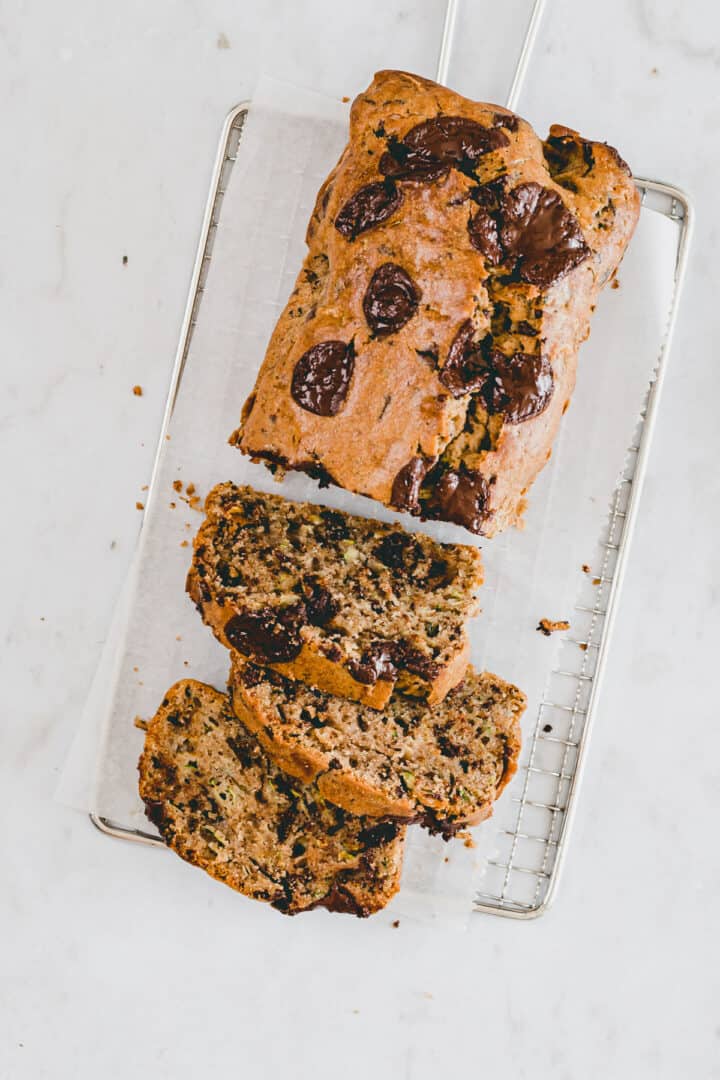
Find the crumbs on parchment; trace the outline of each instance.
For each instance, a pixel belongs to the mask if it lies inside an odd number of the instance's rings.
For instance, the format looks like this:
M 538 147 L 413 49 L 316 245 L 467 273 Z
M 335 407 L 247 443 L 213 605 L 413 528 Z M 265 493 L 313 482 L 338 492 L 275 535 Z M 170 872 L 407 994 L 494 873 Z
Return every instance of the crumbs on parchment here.
M 197 494 L 197 490 L 195 484 L 191 482 L 184 486 L 182 480 L 175 479 L 172 484 L 174 491 L 178 493 L 183 501 L 193 510 L 202 512 L 202 498 Z
M 541 618 L 537 626 L 536 630 L 549 637 L 554 632 L 568 630 L 570 626 L 569 620 L 552 620 L 545 618 Z
M 133 394 L 139 397 L 143 395 L 143 389 L 141 385 L 137 384 L 133 386 Z

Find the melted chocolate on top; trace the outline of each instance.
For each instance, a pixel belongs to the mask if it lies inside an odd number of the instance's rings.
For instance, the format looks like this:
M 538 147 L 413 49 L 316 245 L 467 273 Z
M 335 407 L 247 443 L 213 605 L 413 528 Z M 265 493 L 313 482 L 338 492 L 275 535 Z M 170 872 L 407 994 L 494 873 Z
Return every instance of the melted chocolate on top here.
M 484 154 L 508 144 L 507 136 L 497 128 L 488 128 L 468 118 L 440 115 L 417 124 L 400 140 L 390 138 L 388 150 L 381 157 L 380 170 L 384 175 L 397 179 L 432 181 L 442 177 L 452 166 L 471 173 L 479 158 Z
M 480 346 L 473 342 L 474 327 L 470 319 L 462 323 L 450 347 L 446 361 L 438 376 L 440 380 L 455 398 L 475 392 L 483 387 L 488 375 L 487 364 L 480 350 Z
M 354 350 L 352 344 L 333 340 L 319 343 L 305 352 L 295 365 L 291 383 L 291 394 L 296 403 L 313 414 L 326 417 L 337 415 L 345 400 L 354 368 Z
M 375 335 L 384 335 L 398 331 L 411 319 L 417 310 L 420 297 L 420 292 L 406 271 L 397 264 L 390 262 L 382 265 L 373 274 L 363 301 L 363 308 L 368 325 Z
M 517 424 L 537 416 L 546 409 L 552 397 L 554 386 L 553 374 L 549 360 L 544 356 L 518 352 L 508 357 L 498 350 L 491 350 L 488 355 L 490 375 L 483 389 L 483 395 L 490 413 L 502 413 L 507 423 Z
M 591 253 L 576 219 L 567 208 L 558 194 L 534 182 L 529 182 L 512 189 L 504 196 L 501 213 L 500 240 L 505 256 L 517 257 L 520 279 L 542 287 L 548 287 L 586 259 Z
M 342 207 L 335 220 L 335 227 L 347 240 L 353 240 L 361 233 L 387 220 L 399 207 L 403 200 L 402 191 L 390 180 L 370 183 L 359 189 Z
M 432 463 L 421 456 L 415 456 L 398 473 L 393 482 L 390 500 L 390 504 L 399 510 L 414 511 L 419 508 L 419 493 L 422 482 Z
M 489 493 L 487 481 L 479 472 L 468 470 L 461 466 L 459 471 L 450 470 L 442 474 L 436 484 L 426 508 L 428 515 L 438 519 L 454 522 L 474 533 L 480 533 L 483 522 L 487 519 L 486 509 Z

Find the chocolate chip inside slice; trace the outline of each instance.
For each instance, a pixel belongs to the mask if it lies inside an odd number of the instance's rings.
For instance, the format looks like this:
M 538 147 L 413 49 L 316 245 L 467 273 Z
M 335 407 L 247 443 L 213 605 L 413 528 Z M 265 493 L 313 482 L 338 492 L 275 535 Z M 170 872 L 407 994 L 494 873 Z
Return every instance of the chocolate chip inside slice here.
M 303 584 L 303 596 L 308 622 L 315 626 L 324 626 L 332 620 L 340 609 L 340 604 L 328 588 L 313 575 L 306 575 Z
M 326 417 L 336 415 L 341 409 L 346 397 L 354 368 L 354 350 L 352 345 L 341 341 L 332 340 L 319 343 L 305 352 L 295 365 L 291 383 L 291 394 L 296 403 L 313 414 Z
M 567 208 L 558 194 L 534 182 L 522 184 L 506 193 L 501 210 L 500 242 L 506 255 L 518 257 L 519 277 L 524 281 L 545 288 L 557 281 L 592 254 L 577 220 Z
M 335 227 L 347 240 L 353 240 L 361 233 L 387 220 L 399 207 L 403 200 L 402 191 L 390 180 L 370 183 L 359 189 L 342 207 L 335 220 Z
M 491 373 L 482 391 L 490 413 L 502 413 L 507 423 L 517 424 L 536 416 L 546 409 L 552 397 L 554 385 L 551 365 L 547 357 L 520 352 L 508 357 L 496 349 L 487 354 Z
M 488 375 L 488 368 L 479 346 L 473 340 L 474 327 L 470 319 L 462 323 L 450 347 L 446 361 L 439 373 L 439 379 L 455 398 L 475 392 L 483 387 Z
M 392 681 L 396 678 L 399 667 L 430 681 L 437 676 L 439 669 L 437 663 L 418 649 L 402 639 L 395 641 L 380 640 L 374 642 L 364 651 L 360 660 L 351 661 L 348 665 L 348 670 L 355 680 L 366 685 L 374 685 L 378 679 Z
M 411 319 L 417 310 L 420 297 L 420 293 L 410 277 L 404 269 L 395 263 L 389 262 L 379 267 L 373 274 L 363 300 L 363 308 L 368 325 L 374 334 L 381 335 L 397 332 Z
M 295 658 L 302 649 L 301 629 L 307 622 L 305 605 L 301 602 L 281 609 L 267 607 L 254 612 L 245 612 L 234 615 L 225 626 L 225 635 L 231 646 L 243 654 L 265 662 L 287 662 Z
M 473 533 L 480 533 L 483 523 L 487 518 L 486 508 L 489 496 L 489 488 L 486 480 L 479 472 L 468 470 L 461 466 L 459 470 L 450 470 L 442 474 L 436 483 L 425 509 L 429 516 L 441 520 L 449 521 L 463 526 Z

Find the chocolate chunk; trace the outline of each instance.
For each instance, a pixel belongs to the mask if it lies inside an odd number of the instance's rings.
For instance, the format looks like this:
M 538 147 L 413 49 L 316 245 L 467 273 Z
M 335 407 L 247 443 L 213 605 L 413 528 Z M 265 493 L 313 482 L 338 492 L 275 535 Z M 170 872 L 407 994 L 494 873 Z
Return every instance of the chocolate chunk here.
M 373 274 L 363 300 L 363 308 L 368 325 L 373 333 L 380 335 L 397 332 L 412 318 L 417 309 L 421 294 L 408 274 L 397 264 L 390 262 L 382 265 Z
M 473 340 L 474 327 L 470 319 L 461 324 L 450 347 L 446 361 L 439 373 L 439 379 L 455 398 L 482 389 L 488 375 L 488 368 L 479 346 Z
M 431 464 L 424 458 L 420 456 L 416 456 L 400 469 L 394 480 L 391 491 L 390 504 L 399 510 L 412 511 L 418 508 L 419 504 L 418 500 L 420 487 L 424 478 Z
M 245 769 L 250 769 L 255 762 L 256 756 L 253 752 L 253 745 L 247 738 L 241 739 L 230 736 L 226 738 L 226 743 L 233 754 L 240 762 Z
M 361 233 L 387 220 L 399 207 L 403 200 L 402 191 L 390 180 L 370 183 L 359 189 L 342 207 L 335 220 L 335 227 L 347 240 L 353 240 Z
M 548 287 L 586 259 L 591 253 L 578 223 L 555 191 L 549 190 L 534 182 L 528 182 L 510 190 L 503 199 L 500 230 L 500 243 L 506 256 L 517 258 L 520 279 L 542 287 Z
M 370 909 L 340 885 L 334 883 L 328 894 L 323 898 L 315 902 L 305 910 L 309 910 L 313 907 L 322 907 L 333 913 L 343 913 L 365 918 L 371 914 Z
M 225 626 L 224 631 L 229 644 L 243 654 L 255 657 L 262 662 L 287 662 L 295 658 L 302 649 L 301 629 L 307 622 L 306 606 L 301 602 L 287 607 L 278 609 L 267 607 L 254 612 L 243 612 L 232 616 Z
M 160 800 L 145 800 L 145 814 L 149 821 L 160 830 L 165 820 L 165 809 L 164 802 Z
M 438 161 L 430 155 L 419 152 L 408 147 L 397 139 L 391 138 L 388 151 L 384 152 L 380 158 L 379 169 L 387 177 L 396 180 L 408 180 L 432 182 L 445 176 L 449 170 L 449 165 Z
M 498 350 L 491 350 L 488 355 L 491 374 L 482 390 L 489 413 L 502 413 L 506 422 L 512 424 L 520 423 L 542 413 L 547 407 L 553 394 L 554 384 L 552 369 L 549 360 L 543 356 L 518 352 L 508 357 Z
M 439 670 L 437 663 L 413 646 L 401 639 L 397 641 L 382 640 L 374 642 L 364 651 L 360 660 L 353 660 L 348 665 L 349 672 L 356 681 L 366 685 L 373 685 L 379 680 L 394 681 L 399 667 L 428 680 L 435 678 Z
M 517 325 L 517 332 L 522 335 L 535 337 L 539 335 L 539 330 L 531 325 L 527 320 L 520 320 Z
M 342 341 L 332 340 L 319 343 L 307 350 L 297 362 L 292 375 L 291 394 L 296 403 L 313 414 L 325 417 L 337 415 L 343 405 L 354 369 L 354 348 Z
M 350 532 L 347 519 L 341 512 L 330 509 L 320 511 L 320 516 L 323 524 L 322 531 L 324 538 L 331 542 L 344 540 L 350 538 Z
M 489 264 L 494 267 L 502 263 L 503 253 L 500 244 L 498 223 L 495 215 L 482 206 L 468 219 L 467 228 L 470 241 L 473 247 L 484 255 Z
M 422 547 L 414 537 L 406 533 L 393 532 L 386 535 L 372 553 L 388 568 L 412 573 L 423 557 Z
M 340 605 L 330 591 L 314 575 L 306 575 L 303 584 L 303 596 L 308 622 L 315 626 L 324 626 L 331 621 L 340 609 Z
M 388 843 L 394 840 L 398 834 L 399 826 L 396 822 L 390 821 L 380 821 L 379 823 L 368 827 L 361 830 L 358 835 L 358 840 L 365 849 L 375 847 L 381 844 Z
M 394 661 L 394 642 L 374 642 L 369 648 L 365 650 L 359 660 L 351 660 L 348 664 L 348 669 L 354 680 L 365 685 L 373 685 L 380 679 L 391 681 L 396 677 L 397 671 Z
M 487 519 L 486 507 L 489 496 L 489 491 L 487 482 L 481 473 L 465 469 L 461 464 L 459 471 L 450 470 L 442 474 L 435 486 L 426 508 L 429 516 L 442 520 L 450 521 L 463 526 L 473 533 L 480 533 L 483 522 Z
M 594 166 L 594 156 L 592 144 L 578 137 L 570 135 L 563 136 L 550 136 L 543 144 L 543 153 L 549 168 L 550 175 L 554 178 L 569 173 L 578 176 L 586 176 Z
M 519 122 L 519 117 L 512 113 L 507 114 L 495 113 L 493 120 L 493 127 L 502 127 L 509 131 L 514 132 L 518 130 Z
M 508 144 L 507 136 L 496 128 L 487 128 L 473 120 L 462 117 L 441 115 L 422 122 L 411 129 L 401 141 L 390 139 L 388 151 L 382 156 L 380 163 L 381 172 L 396 179 L 412 179 L 429 181 L 437 179 L 452 166 L 465 171 L 472 171 L 478 159 L 484 154 Z

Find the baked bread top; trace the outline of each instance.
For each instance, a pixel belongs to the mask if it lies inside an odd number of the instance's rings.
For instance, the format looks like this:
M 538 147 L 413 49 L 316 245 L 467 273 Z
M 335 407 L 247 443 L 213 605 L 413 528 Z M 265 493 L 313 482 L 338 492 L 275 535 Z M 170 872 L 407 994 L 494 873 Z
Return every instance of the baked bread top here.
M 286 773 L 316 784 L 322 795 L 351 812 L 420 823 L 448 837 L 464 826 L 477 823 L 490 815 L 492 806 L 516 770 L 521 741 L 519 720 L 527 701 L 516 687 L 493 675 L 468 669 L 465 680 L 432 710 L 425 703 L 396 695 L 382 713 L 284 679 L 275 673 L 255 666 L 233 653 L 229 690 L 236 714 Z
M 462 678 L 468 662 L 467 621 L 477 608 L 475 591 L 482 578 L 480 553 L 473 546 L 440 544 L 425 535 L 410 535 L 401 528 L 312 504 L 300 503 L 226 483 L 213 488 L 206 501 L 207 519 L 197 534 L 187 588 L 200 613 L 222 643 L 291 677 L 382 709 L 395 688 L 437 702 Z
M 288 915 L 319 906 L 363 916 L 383 908 L 399 887 L 405 828 L 395 823 L 353 817 L 327 802 L 315 788 L 289 779 L 271 762 L 232 711 L 227 696 L 198 681 L 186 680 L 173 685 L 147 727 L 144 750 L 139 762 L 139 788 L 149 817 L 170 847 L 185 860 L 207 871 L 211 876 L 254 899 L 266 901 Z
M 230 439 L 245 453 L 281 468 L 300 469 L 400 509 L 457 523 L 488 536 L 520 520 L 528 487 L 545 462 L 574 385 L 576 352 L 587 333 L 595 295 L 618 265 L 637 219 L 640 201 L 628 168 L 614 149 L 556 125 L 543 144 L 526 121 L 497 106 L 475 103 L 416 75 L 383 70 L 352 105 L 349 144 L 320 191 L 308 229 L 308 254 L 292 295 L 276 327 L 253 392 L 244 407 L 241 426 Z

